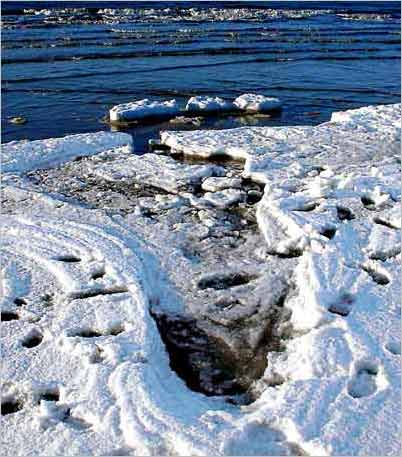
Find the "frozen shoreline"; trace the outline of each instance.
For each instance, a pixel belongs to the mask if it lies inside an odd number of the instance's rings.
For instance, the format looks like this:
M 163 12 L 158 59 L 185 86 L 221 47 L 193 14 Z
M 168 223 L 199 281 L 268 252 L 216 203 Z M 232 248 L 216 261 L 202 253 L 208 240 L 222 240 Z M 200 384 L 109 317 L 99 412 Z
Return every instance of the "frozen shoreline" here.
M 3 213 L 1 219 L 4 290 L 2 312 L 9 320 L 3 324 L 3 400 L 21 410 L 2 416 L 6 455 L 80 454 L 103 455 L 168 455 L 400 455 L 400 104 L 335 113 L 331 122 L 314 127 L 245 128 L 222 131 L 164 132 L 161 142 L 170 147 L 172 155 L 132 156 L 126 134 L 105 134 L 99 146 L 96 134 L 88 134 L 82 147 L 77 147 L 78 137 L 3 145 Z M 220 320 L 210 332 L 237 321 L 247 306 L 266 320 L 281 299 L 290 317 L 275 329 L 283 340 L 281 349 L 269 351 L 266 371 L 252 387 L 258 398 L 249 405 L 231 405 L 221 396 L 209 397 L 191 390 L 171 369 L 157 326 L 148 311 L 200 317 L 207 300 L 220 300 L 232 298 L 230 309 L 212 315 Z M 250 231 L 239 241 L 229 239 L 236 229 L 227 224 L 233 205 L 251 212 L 248 196 L 259 191 L 243 187 L 249 179 L 265 185 L 264 193 L 255 210 L 261 237 Z M 176 153 L 205 157 L 225 155 L 245 160 L 244 171 L 237 173 L 220 165 L 175 163 Z M 225 259 L 219 259 L 219 252 L 229 253 L 229 241 L 235 246 L 226 266 L 248 277 L 249 284 L 229 286 L 223 291 L 212 288 Z M 249 345 L 262 322 L 247 320 L 242 321 L 253 331 L 243 336 Z M 205 242 L 209 252 L 196 258 L 183 249 L 200 248 Z M 74 157 L 93 155 L 84 162 L 73 162 Z M 138 195 L 121 193 L 123 189 L 137 189 Z M 217 258 L 209 253 L 215 245 Z M 222 333 L 228 342 L 232 336 Z

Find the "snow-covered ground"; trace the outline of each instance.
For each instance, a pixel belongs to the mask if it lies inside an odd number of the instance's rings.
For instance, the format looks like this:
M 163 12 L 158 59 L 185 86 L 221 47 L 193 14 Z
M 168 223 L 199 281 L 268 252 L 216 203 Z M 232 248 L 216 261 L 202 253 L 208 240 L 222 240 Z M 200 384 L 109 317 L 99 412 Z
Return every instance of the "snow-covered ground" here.
M 128 135 L 99 133 L 49 140 L 3 144 L 2 241 L 2 451 L 9 455 L 400 455 L 400 340 L 400 104 L 335 113 L 331 122 L 314 127 L 250 127 L 221 131 L 163 132 L 161 141 L 177 152 L 209 159 L 220 154 L 244 160 L 244 169 L 240 165 L 182 162 L 163 154 L 132 155 Z M 191 366 L 211 363 L 210 348 L 223 341 L 233 363 L 233 376 L 217 382 L 213 375 L 220 365 L 199 367 L 203 394 L 190 388 L 174 370 L 167 325 L 173 339 L 176 331 L 181 338 L 180 357 L 195 349 Z M 251 398 L 246 402 L 231 393 L 235 385 L 246 385 Z
M 7 143 L 2 145 L 1 166 L 2 173 L 18 173 L 30 171 L 39 168 L 45 168 L 58 165 L 84 155 L 89 156 L 116 147 L 130 147 L 132 143 L 132 136 L 122 133 L 118 133 L 111 135 L 105 132 L 99 132 L 95 133 L 73 135 L 61 138 L 52 138 L 47 140 L 27 141 L 18 141 Z

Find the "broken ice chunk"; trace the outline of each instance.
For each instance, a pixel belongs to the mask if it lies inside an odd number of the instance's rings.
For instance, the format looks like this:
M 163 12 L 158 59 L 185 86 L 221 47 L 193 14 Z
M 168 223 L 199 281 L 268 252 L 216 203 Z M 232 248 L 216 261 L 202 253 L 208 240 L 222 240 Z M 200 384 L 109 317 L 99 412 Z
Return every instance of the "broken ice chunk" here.
M 222 168 L 216 165 L 190 165 L 178 162 L 170 157 L 149 153 L 142 156 L 137 156 L 133 155 L 128 158 L 117 160 L 110 164 L 101 164 L 94 169 L 94 174 L 103 179 L 114 182 L 123 180 L 128 183 L 136 183 L 162 189 L 167 192 L 176 193 L 183 188 L 193 185 L 197 185 L 203 178 L 215 175 L 221 175 L 225 172 Z
M 207 177 L 203 182 L 201 187 L 205 190 L 213 192 L 225 189 L 232 188 L 241 188 L 241 179 L 239 178 L 212 177 Z
M 235 99 L 234 104 L 239 108 L 248 112 L 264 112 L 269 111 L 276 110 L 280 109 L 282 105 L 281 101 L 277 98 L 254 94 L 243 94 Z
M 203 112 L 204 113 L 213 113 L 228 111 L 233 111 L 237 109 L 237 107 L 234 103 L 226 101 L 219 97 L 200 96 L 196 96 L 190 98 L 186 106 L 186 111 L 189 111 L 193 113 Z
M 210 203 L 214 206 L 220 208 L 225 208 L 245 200 L 245 193 L 239 190 L 233 189 L 226 189 L 218 192 L 208 192 L 204 195 L 204 199 Z
M 145 118 L 154 117 L 176 116 L 180 111 L 178 104 L 174 99 L 166 101 L 160 102 L 145 99 L 114 106 L 109 112 L 110 121 L 114 122 L 123 121 L 137 121 Z

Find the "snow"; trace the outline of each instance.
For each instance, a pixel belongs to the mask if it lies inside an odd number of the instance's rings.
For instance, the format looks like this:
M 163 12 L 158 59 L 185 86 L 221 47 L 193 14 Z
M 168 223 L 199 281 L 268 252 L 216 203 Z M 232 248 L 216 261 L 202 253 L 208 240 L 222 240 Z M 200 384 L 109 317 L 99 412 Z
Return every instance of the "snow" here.
M 3 173 L 19 173 L 37 169 L 55 166 L 82 156 L 87 156 L 99 153 L 108 149 L 122 147 L 131 152 L 132 136 L 124 133 L 112 133 L 100 131 L 93 133 L 70 135 L 65 137 L 31 141 L 13 141 L 8 143 L 2 144 L 2 152 L 1 167 Z
M 234 178 L 220 177 L 209 177 L 204 179 L 201 186 L 204 190 L 212 192 L 219 191 L 219 190 L 240 188 L 242 182 L 240 178 L 232 177 Z
M 195 185 L 201 182 L 202 178 L 213 176 L 219 176 L 223 174 L 223 170 L 219 166 L 209 165 L 198 165 L 192 166 L 185 164 L 179 164 L 172 158 L 151 153 L 141 157 L 133 155 L 121 159 L 110 164 L 108 163 L 102 164 L 95 169 L 95 174 L 109 181 L 123 181 L 129 183 L 145 184 L 173 193 L 178 193 L 180 189 L 189 184 Z
M 137 121 L 145 118 L 156 117 L 175 116 L 180 113 L 180 110 L 178 104 L 174 99 L 161 102 L 148 100 L 149 99 L 144 99 L 123 104 L 117 105 L 110 109 L 109 114 L 110 119 L 112 122 Z
M 109 118 L 111 122 L 123 122 L 147 120 L 168 117 L 172 118 L 169 122 L 179 124 L 192 124 L 196 125 L 200 122 L 198 118 L 189 118 L 180 114 L 201 115 L 207 115 L 240 111 L 250 113 L 269 112 L 281 108 L 281 103 L 279 99 L 255 94 L 243 94 L 235 99 L 233 102 L 225 100 L 219 97 L 205 96 L 194 96 L 189 99 L 184 109 L 181 110 L 176 100 L 156 101 L 145 99 L 117 105 L 109 110 Z
M 205 192 L 204 199 L 215 207 L 222 208 L 228 207 L 234 204 L 245 200 L 245 193 L 239 190 L 235 189 L 225 189 L 221 191 L 211 192 Z
M 215 113 L 229 111 L 233 111 L 237 109 L 234 103 L 226 101 L 220 97 L 200 96 L 196 96 L 190 98 L 187 102 L 185 110 L 195 114 L 202 113 Z
M 313 127 L 248 127 L 226 131 L 163 132 L 162 143 L 188 155 L 209 157 L 221 154 L 242 160 L 244 167 L 237 175 L 221 166 L 185 163 L 160 154 L 131 155 L 129 135 L 104 133 L 4 145 L 2 212 L 0 219 L 3 290 L 1 299 L 2 321 L 2 411 L 15 410 L 2 416 L 5 455 L 400 455 L 401 338 L 400 333 L 400 104 L 335 113 L 331 122 Z M 289 315 L 274 328 L 282 340 L 280 348 L 268 350 L 266 369 L 250 388 L 259 395 L 248 405 L 231 404 L 222 396 L 208 396 L 193 391 L 171 369 L 167 353 L 151 311 L 209 321 L 201 328 L 229 344 L 226 350 L 235 352 L 263 340 L 274 304 Z M 244 203 L 246 192 L 259 192 L 245 187 L 251 178 L 265 185 L 261 201 L 253 208 Z M 245 218 L 255 212 L 259 230 L 251 231 Z M 79 155 L 89 157 L 79 162 L 71 160 Z
M 247 112 L 266 112 L 274 110 L 281 108 L 282 104 L 278 98 L 271 97 L 267 97 L 262 95 L 256 94 L 243 94 L 235 99 L 234 103 L 238 108 Z

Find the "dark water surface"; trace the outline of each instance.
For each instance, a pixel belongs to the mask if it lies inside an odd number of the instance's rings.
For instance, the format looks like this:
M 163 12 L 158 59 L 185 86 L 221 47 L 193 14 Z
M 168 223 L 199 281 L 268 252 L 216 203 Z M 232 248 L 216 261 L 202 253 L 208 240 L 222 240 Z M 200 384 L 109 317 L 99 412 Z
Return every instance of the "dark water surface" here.
M 208 119 L 200 127 L 221 128 L 249 125 L 315 124 L 329 119 L 331 112 L 372 104 L 394 103 L 400 101 L 400 2 L 155 2 L 151 4 L 136 2 L 43 2 L 3 2 L 2 64 L 2 142 L 25 138 L 34 139 L 62 136 L 67 134 L 111 129 L 101 119 L 113 105 L 143 98 L 159 100 L 175 98 L 184 105 L 188 97 L 194 95 L 216 95 L 232 99 L 246 91 L 278 97 L 284 101 L 283 115 L 274 118 L 238 117 Z M 148 137 L 156 137 L 160 128 L 173 128 L 170 123 L 132 127 L 137 149 L 142 150 Z M 8 121 L 15 116 L 25 116 L 28 122 L 23 125 L 13 125 Z M 69 5 L 79 9 L 71 12 Z

